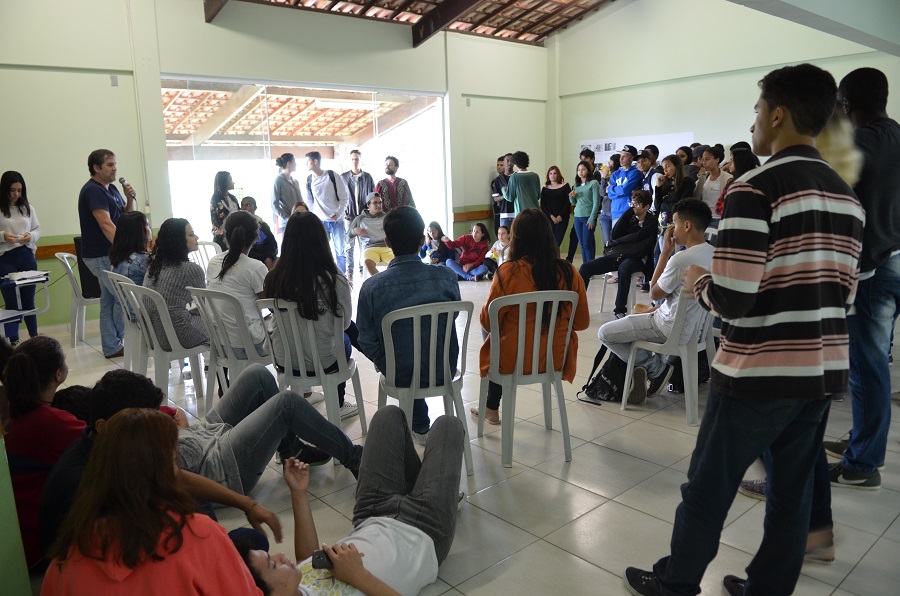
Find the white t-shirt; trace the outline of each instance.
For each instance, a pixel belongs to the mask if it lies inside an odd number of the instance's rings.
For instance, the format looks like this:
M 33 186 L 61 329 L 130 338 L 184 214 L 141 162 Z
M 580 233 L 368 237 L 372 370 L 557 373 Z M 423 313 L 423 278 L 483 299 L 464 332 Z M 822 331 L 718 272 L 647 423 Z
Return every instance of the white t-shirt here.
M 706 178 L 702 185 L 697 185 L 700 190 L 700 196 L 694 198 L 699 198 L 712 209 L 714 209 L 722 190 L 727 182 L 733 176 L 721 170 L 718 177 L 715 181 L 708 177 Z M 714 212 L 714 219 L 716 217 Z
M 237 298 L 242 306 L 246 323 L 255 344 L 265 341 L 265 333 L 256 304 L 258 294 L 262 292 L 264 281 L 269 269 L 261 262 L 242 253 L 238 260 L 226 273 L 223 280 L 217 279 L 227 253 L 220 253 L 210 259 L 207 270 L 207 289 L 225 292 Z M 232 346 L 241 346 L 248 350 L 253 348 L 250 346 L 242 346 L 241 337 L 235 326 L 237 323 L 228 311 L 223 311 L 222 316 Z
M 415 596 L 425 587 L 437 579 L 438 565 L 433 542 L 429 536 L 417 528 L 392 518 L 376 517 L 365 520 L 339 543 L 353 543 L 365 556 L 362 560 L 366 569 L 379 579 L 404 596 Z M 298 592 L 306 596 L 346 596 L 362 594 L 358 589 L 332 577 L 331 570 L 313 569 L 309 558 L 297 564 L 303 574 Z
M 714 247 L 705 242 L 689 248 L 675 253 L 669 260 L 663 272 L 657 281 L 657 286 L 669 294 L 654 315 L 653 320 L 655 325 L 668 336 L 672 329 L 683 284 L 682 277 L 685 270 L 690 266 L 695 264 L 710 269 Z M 688 309 L 681 337 L 678 343 L 687 342 L 703 313 L 701 305 L 695 300 L 691 299 Z

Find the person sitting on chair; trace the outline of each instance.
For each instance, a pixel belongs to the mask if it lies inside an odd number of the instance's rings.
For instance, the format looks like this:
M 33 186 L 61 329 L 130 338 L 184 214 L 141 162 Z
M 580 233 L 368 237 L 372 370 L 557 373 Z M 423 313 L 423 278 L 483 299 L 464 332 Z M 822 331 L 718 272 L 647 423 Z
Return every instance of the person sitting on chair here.
M 640 340 L 662 343 L 666 341 L 673 326 L 682 287 L 682 274 L 688 266 L 695 264 L 708 268 L 712 262 L 713 247 L 704 241 L 704 233 L 712 217 L 710 207 L 698 199 L 683 199 L 673 206 L 673 222 L 663 233 L 663 247 L 651 282 L 650 297 L 653 301 L 665 300 L 656 311 L 643 314 L 636 314 L 608 322 L 600 327 L 597 337 L 617 356 L 627 362 L 633 341 Z M 674 367 L 664 362 L 658 355 L 639 348 L 636 354 L 632 388 L 628 403 L 641 403 L 648 397 L 653 397 L 659 393 L 671 377 Z M 690 301 L 680 341 L 686 342 L 702 317 L 703 311 L 689 294 Z M 681 245 L 686 249 L 679 252 Z

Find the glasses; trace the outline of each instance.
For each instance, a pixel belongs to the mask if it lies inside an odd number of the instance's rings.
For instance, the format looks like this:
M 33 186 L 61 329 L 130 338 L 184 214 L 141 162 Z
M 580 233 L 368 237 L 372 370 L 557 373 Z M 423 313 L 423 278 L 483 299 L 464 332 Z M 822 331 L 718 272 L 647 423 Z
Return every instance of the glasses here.
M 373 200 L 369 202 L 371 203 L 369 204 L 383 204 L 383 201 L 377 200 L 379 201 Z
M 641 203 L 632 201 L 629 205 L 630 206 L 634 208 L 635 207 L 645 207 L 645 205 Z

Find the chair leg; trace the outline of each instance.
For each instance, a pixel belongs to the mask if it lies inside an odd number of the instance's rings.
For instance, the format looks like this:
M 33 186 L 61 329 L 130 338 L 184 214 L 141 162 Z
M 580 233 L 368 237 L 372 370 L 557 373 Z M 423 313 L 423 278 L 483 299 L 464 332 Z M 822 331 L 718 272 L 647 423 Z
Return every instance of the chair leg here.
M 464 434 L 464 454 L 467 476 L 472 476 L 474 472 L 473 469 L 473 464 L 468 426 L 465 419 L 465 410 L 461 394 L 461 390 L 451 384 L 452 400 L 453 407 L 444 412 L 447 414 L 455 410 L 456 417 L 463 422 Z
M 386 406 L 386 402 L 387 396 L 383 386 L 381 382 L 379 382 L 378 403 L 378 409 L 384 408 Z
M 364 437 L 367 433 L 367 422 L 364 402 L 358 369 L 353 371 L 352 380 L 356 401 L 362 434 Z
M 512 383 L 505 383 L 503 387 L 501 419 L 502 435 L 501 457 L 503 467 L 512 468 L 512 455 L 513 437 L 515 418 L 516 385 Z
M 563 438 L 564 447 L 565 461 L 571 461 L 572 457 L 571 452 L 571 444 L 568 425 L 567 412 L 563 389 L 563 385 L 561 379 L 556 379 L 555 383 L 558 402 L 559 413 L 561 430 Z
M 634 365 L 637 349 L 633 343 L 629 353 L 628 361 L 626 367 L 625 378 L 623 384 L 623 392 L 620 410 L 625 411 L 633 379 Z
M 699 425 L 699 398 L 697 353 L 696 346 L 687 346 L 681 350 L 681 360 L 685 391 L 685 397 L 686 419 L 688 426 L 695 426 Z
M 161 389 L 164 395 L 168 398 L 168 390 L 169 386 L 168 382 L 169 378 L 169 374 L 168 362 L 158 355 L 154 355 L 155 383 L 159 389 Z
M 479 395 L 479 403 L 477 427 L 477 437 L 483 437 L 486 404 L 488 384 L 488 377 L 482 377 Z
M 79 309 L 78 323 L 77 327 L 78 333 L 78 339 L 83 342 L 85 342 L 86 311 L 86 306 L 80 306 Z
M 552 418 L 551 395 L 551 387 L 549 382 L 541 384 L 543 403 L 544 417 L 545 427 L 548 430 L 552 430 Z
M 326 414 L 327 420 L 337 427 L 341 429 L 340 408 L 337 392 L 337 385 L 333 380 L 332 375 L 323 375 L 323 393 L 325 394 Z
M 189 361 L 191 370 L 191 377 L 194 383 L 195 391 L 196 398 L 204 398 L 203 379 L 203 369 L 199 363 L 199 355 L 194 355 L 189 357 Z
M 78 317 L 79 308 L 75 302 L 75 298 L 73 295 L 72 300 L 73 300 L 70 311 L 71 317 L 71 347 L 75 348 L 77 344 L 78 323 L 79 315 Z
M 133 354 L 133 371 L 144 376 L 147 376 L 148 368 L 148 354 L 146 346 L 140 332 L 138 332 L 135 339 L 136 343 L 135 350 Z
M 216 389 L 216 381 L 218 376 L 219 368 L 216 361 L 211 359 L 207 362 L 206 381 L 206 413 L 209 413 L 213 407 L 214 403 L 214 396 L 217 394 Z M 222 386 L 224 391 L 225 386 L 223 383 Z

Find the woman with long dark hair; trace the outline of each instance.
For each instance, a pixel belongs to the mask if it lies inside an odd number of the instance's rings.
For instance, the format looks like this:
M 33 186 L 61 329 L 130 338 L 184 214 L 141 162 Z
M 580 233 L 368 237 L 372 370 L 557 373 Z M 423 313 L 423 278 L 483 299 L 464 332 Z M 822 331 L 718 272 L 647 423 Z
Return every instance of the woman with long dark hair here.
M 142 285 L 147 269 L 147 262 L 152 234 L 148 221 L 144 213 L 136 210 L 122 214 L 116 225 L 116 231 L 110 251 L 110 263 L 113 268 L 113 272 L 126 276 L 138 285 Z
M 151 408 L 127 408 L 112 416 L 96 435 L 88 462 L 71 509 L 49 554 L 53 559 L 45 576 L 41 594 L 47 596 L 77 594 L 127 594 L 134 596 L 157 594 L 254 594 L 256 590 L 253 579 L 243 564 L 224 528 L 207 516 L 195 513 L 196 501 L 185 488 L 176 472 L 178 429 L 170 416 Z
M 441 225 L 436 221 L 432 221 L 426 230 L 426 238 L 424 243 L 419 252 L 420 259 L 430 259 L 430 263 L 434 265 L 443 265 L 447 259 L 452 258 L 453 251 L 444 244 L 442 240 L 444 234 Z
M 602 234 L 602 239 L 603 245 L 611 238 L 612 222 L 611 200 L 608 196 L 607 190 L 611 176 L 621 167 L 620 154 L 615 152 L 609 158 L 607 166 L 601 169 L 602 182 L 600 190 L 601 202 L 600 213 L 598 220 Z
M 728 179 L 720 194 L 713 210 L 715 218 L 721 218 L 724 213 L 725 201 L 726 196 L 731 183 L 760 165 L 759 159 L 755 156 L 749 148 L 731 146 L 731 161 L 722 169 L 726 171 L 733 177 Z
M 256 300 L 263 297 L 263 287 L 269 269 L 261 261 L 250 258 L 248 254 L 257 239 L 259 228 L 257 218 L 247 211 L 239 211 L 229 215 L 224 222 L 225 236 L 229 252 L 217 254 L 209 260 L 207 270 L 208 288 L 224 292 L 237 298 L 243 308 L 244 321 L 235 321 L 229 311 L 223 311 L 221 315 L 231 344 L 238 358 L 246 359 L 248 346 L 243 346 L 236 325 L 247 325 L 254 343 L 254 348 L 260 356 L 268 355 L 265 345 L 265 331 L 256 306 Z
M 189 253 L 198 249 L 198 238 L 189 222 L 181 218 L 170 218 L 161 225 L 157 239 L 149 258 L 147 271 L 143 285 L 161 294 L 165 300 L 179 342 L 187 348 L 209 343 L 208 333 L 196 308 L 189 309 L 192 299 L 187 287 L 206 288 L 206 281 L 203 269 L 188 259 Z M 165 338 L 165 332 L 158 314 L 152 305 L 148 305 L 151 319 L 158 338 Z M 169 347 L 166 341 L 159 339 L 164 348 Z
M 229 192 L 235 187 L 231 174 L 226 171 L 219 171 L 216 175 L 214 181 L 214 191 L 210 203 L 210 217 L 212 225 L 213 240 L 223 251 L 227 250 L 224 238 L 224 230 L 223 226 L 225 218 L 230 214 L 240 210 L 240 205 L 234 195 Z
M 701 161 L 703 169 L 698 176 L 697 183 L 693 196 L 697 199 L 703 200 L 710 208 L 714 209 L 718 199 L 732 178 L 731 174 L 721 169 L 720 165 L 724 158 L 724 150 L 716 145 L 705 150 L 702 155 Z M 714 213 L 710 226 L 717 229 L 720 217 Z
M 5 440 L 12 481 L 13 491 L 28 567 L 35 567 L 41 560 L 39 532 L 39 505 L 44 485 L 52 467 L 70 445 L 80 438 L 85 424 L 68 412 L 51 407 L 55 392 L 68 376 L 68 368 L 62 347 L 56 340 L 46 336 L 38 336 L 19 344 L 6 364 L 4 383 L 10 411 L 10 428 Z
M 565 180 L 559 168 L 554 165 L 548 169 L 544 186 L 541 191 L 540 207 L 551 222 L 557 246 L 561 245 L 568 227 L 570 210 L 569 195 L 571 187 Z
M 28 202 L 25 180 L 19 172 L 7 171 L 0 178 L 0 258 L 0 279 L 12 272 L 32 271 L 37 269 L 35 256 L 36 246 L 41 230 L 34 208 Z M 2 294 L 7 310 L 35 310 L 35 285 L 27 285 L 19 288 L 21 303 L 17 301 L 16 286 L 2 287 Z M 19 320 L 5 323 L 5 335 L 14 346 L 19 340 Z M 37 315 L 28 315 L 24 318 L 29 335 L 33 337 L 37 335 Z
M 266 297 L 281 300 L 295 302 L 301 318 L 313 321 L 316 332 L 316 346 L 309 346 L 305 335 L 301 337 L 304 352 L 308 355 L 313 348 L 317 350 L 325 373 L 336 372 L 340 366 L 338 355 L 343 348 L 345 362 L 351 356 L 353 343 L 358 333 L 352 319 L 352 301 L 349 283 L 337 268 L 324 227 L 316 214 L 308 213 L 293 213 L 285 228 L 281 257 L 265 280 L 264 293 Z M 345 382 L 337 386 L 342 420 L 357 415 L 358 411 L 356 404 L 345 401 Z M 272 336 L 272 345 L 276 363 L 283 364 L 286 360 L 280 333 L 276 331 Z M 335 320 L 338 316 L 342 321 L 343 335 L 335 337 Z M 307 370 L 312 370 L 313 362 L 307 358 Z M 295 348 L 291 345 L 292 360 L 296 360 Z
M 577 165 L 575 186 L 569 194 L 571 204 L 575 206 L 574 217 L 575 230 L 581 249 L 583 262 L 587 263 L 594 259 L 595 249 L 595 242 L 594 233 L 600 208 L 599 189 L 599 183 L 593 178 L 590 164 L 586 161 L 582 161 Z
M 460 278 L 470 281 L 478 281 L 479 277 L 485 275 L 489 269 L 483 264 L 491 243 L 491 239 L 486 226 L 480 222 L 473 225 L 470 235 L 466 234 L 453 241 L 447 236 L 442 237 L 442 241 L 449 249 L 454 250 L 459 247 L 462 252 L 457 258 L 454 254 L 446 260 L 447 267 L 454 271 Z
M 571 308 L 561 306 L 552 336 L 549 329 L 541 330 L 543 351 L 550 340 L 555 365 L 563 369 L 563 379 L 570 382 L 574 379 L 578 346 L 577 333 L 572 333 L 565 362 L 561 362 L 566 348 L 565 338 L 570 318 L 574 317 L 573 330 L 584 330 L 590 325 L 590 315 L 583 281 L 573 265 L 560 258 L 548 218 L 539 209 L 527 209 L 517 216 L 513 224 L 507 261 L 498 268 L 487 299 L 481 313 L 480 321 L 483 329 L 490 332 L 489 303 L 499 297 L 535 291 L 558 290 L 575 291 L 580 296 L 574 313 Z M 481 348 L 480 359 L 481 377 L 487 376 L 490 365 L 491 349 L 500 350 L 500 372 L 509 374 L 515 369 L 519 323 L 517 308 L 507 308 L 499 313 L 499 338 L 488 337 Z M 485 418 L 491 424 L 500 424 L 499 410 L 502 390 L 501 385 L 489 382 Z M 527 335 L 533 333 L 537 313 L 527 312 L 526 317 Z M 530 366 L 526 363 L 525 373 L 530 373 Z M 477 417 L 478 411 L 473 408 L 470 412 Z M 549 303 L 544 315 L 549 316 Z
M 274 161 L 279 170 L 273 184 L 272 205 L 273 214 L 275 215 L 276 231 L 282 232 L 296 205 L 303 202 L 299 182 L 291 176 L 296 169 L 296 163 L 295 156 L 291 153 L 284 153 Z

